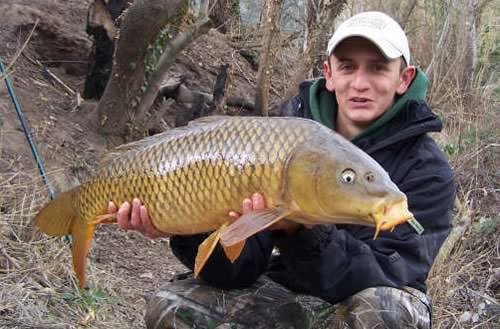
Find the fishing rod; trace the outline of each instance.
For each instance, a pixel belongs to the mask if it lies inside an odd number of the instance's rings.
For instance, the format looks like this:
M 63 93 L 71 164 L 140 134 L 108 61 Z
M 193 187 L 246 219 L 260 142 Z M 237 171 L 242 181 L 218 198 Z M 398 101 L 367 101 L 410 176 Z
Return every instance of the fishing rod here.
M 55 198 L 55 193 L 49 181 L 44 165 L 43 161 L 40 156 L 37 148 L 32 136 L 31 132 L 28 127 L 19 103 L 18 101 L 8 72 L 6 72 L 2 59 L 0 57 L 0 74 L 4 74 L 4 78 L 7 89 L 13 103 L 19 120 L 23 131 L 26 138 L 30 147 L 32 154 L 34 157 L 39 171 L 42 177 L 43 181 L 47 188 L 49 192 L 51 200 Z

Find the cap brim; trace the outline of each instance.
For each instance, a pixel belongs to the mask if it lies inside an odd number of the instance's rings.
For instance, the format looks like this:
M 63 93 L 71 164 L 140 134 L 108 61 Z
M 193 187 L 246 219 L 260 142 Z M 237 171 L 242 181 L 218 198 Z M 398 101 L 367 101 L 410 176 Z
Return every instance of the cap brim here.
M 348 32 L 341 35 L 338 35 L 336 39 L 333 43 L 329 44 L 328 51 L 328 55 L 331 55 L 337 46 L 343 41 L 351 37 L 361 37 L 367 39 L 373 43 L 382 53 L 386 58 L 391 59 L 395 59 L 404 55 L 401 52 L 389 42 L 382 37 L 377 36 L 377 33 L 369 33 L 365 30 L 357 29 L 350 29 Z

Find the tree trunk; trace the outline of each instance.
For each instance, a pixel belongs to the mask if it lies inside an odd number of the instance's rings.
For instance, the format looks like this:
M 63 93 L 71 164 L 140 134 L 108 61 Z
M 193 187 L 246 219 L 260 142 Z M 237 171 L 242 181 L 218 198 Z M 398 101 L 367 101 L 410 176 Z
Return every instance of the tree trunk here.
M 124 141 L 125 136 L 129 135 L 137 113 L 135 112 L 142 99 L 142 94 L 147 88 L 147 81 L 145 81 L 146 65 L 145 60 L 147 53 L 148 46 L 152 44 L 161 30 L 168 24 L 179 27 L 190 3 L 186 0 L 136 0 L 127 11 L 122 22 L 117 42 L 111 78 L 97 107 L 101 132 L 107 136 L 110 144 L 117 144 Z
M 262 47 L 260 51 L 259 62 L 259 67 L 257 75 L 255 106 L 257 112 L 264 116 L 268 116 L 268 105 L 270 82 L 272 75 L 274 62 L 276 54 L 276 48 L 273 44 L 279 35 L 279 25 L 281 10 L 282 0 L 267 0 L 265 5 L 263 22 L 261 27 L 263 38 Z
M 95 0 L 90 5 L 88 10 L 86 31 L 89 36 L 93 37 L 93 50 L 89 58 L 89 64 L 82 97 L 88 99 L 100 99 L 106 87 L 111 73 L 115 38 L 117 31 L 117 25 L 116 20 L 123 10 L 128 2 L 127 0 L 116 0 L 110 1 L 106 4 L 103 0 Z
M 334 1 L 322 0 L 308 0 L 307 15 L 306 38 L 302 53 L 295 66 L 296 69 L 291 73 L 285 94 L 285 99 L 289 98 L 296 94 L 301 81 L 310 77 L 312 69 L 324 58 L 329 36 L 333 21 L 343 10 L 347 2 L 346 0 L 338 0 Z

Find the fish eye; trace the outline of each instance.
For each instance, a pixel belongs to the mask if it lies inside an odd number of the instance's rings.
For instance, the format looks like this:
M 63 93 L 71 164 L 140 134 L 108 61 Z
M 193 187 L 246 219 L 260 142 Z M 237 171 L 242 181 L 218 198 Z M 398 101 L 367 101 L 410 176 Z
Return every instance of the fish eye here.
M 369 182 L 371 183 L 375 181 L 375 175 L 371 172 L 369 172 L 365 174 L 365 179 Z
M 341 174 L 342 180 L 345 183 L 349 184 L 353 184 L 355 180 L 356 176 L 356 175 L 355 171 L 349 168 L 344 170 L 343 170 Z

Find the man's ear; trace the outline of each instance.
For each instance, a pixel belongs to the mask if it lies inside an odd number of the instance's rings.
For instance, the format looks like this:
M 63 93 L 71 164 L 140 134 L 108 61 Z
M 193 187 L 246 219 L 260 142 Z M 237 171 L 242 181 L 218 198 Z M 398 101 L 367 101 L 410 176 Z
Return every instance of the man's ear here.
M 327 60 L 323 62 L 323 70 L 324 76 L 326 80 L 326 84 L 325 86 L 328 91 L 332 92 L 335 90 L 333 80 L 332 70 L 331 68 L 329 59 L 327 59 Z
M 408 89 L 411 83 L 416 75 L 416 67 L 414 66 L 406 66 L 400 74 L 400 83 L 396 91 L 397 94 L 400 95 L 404 94 Z

